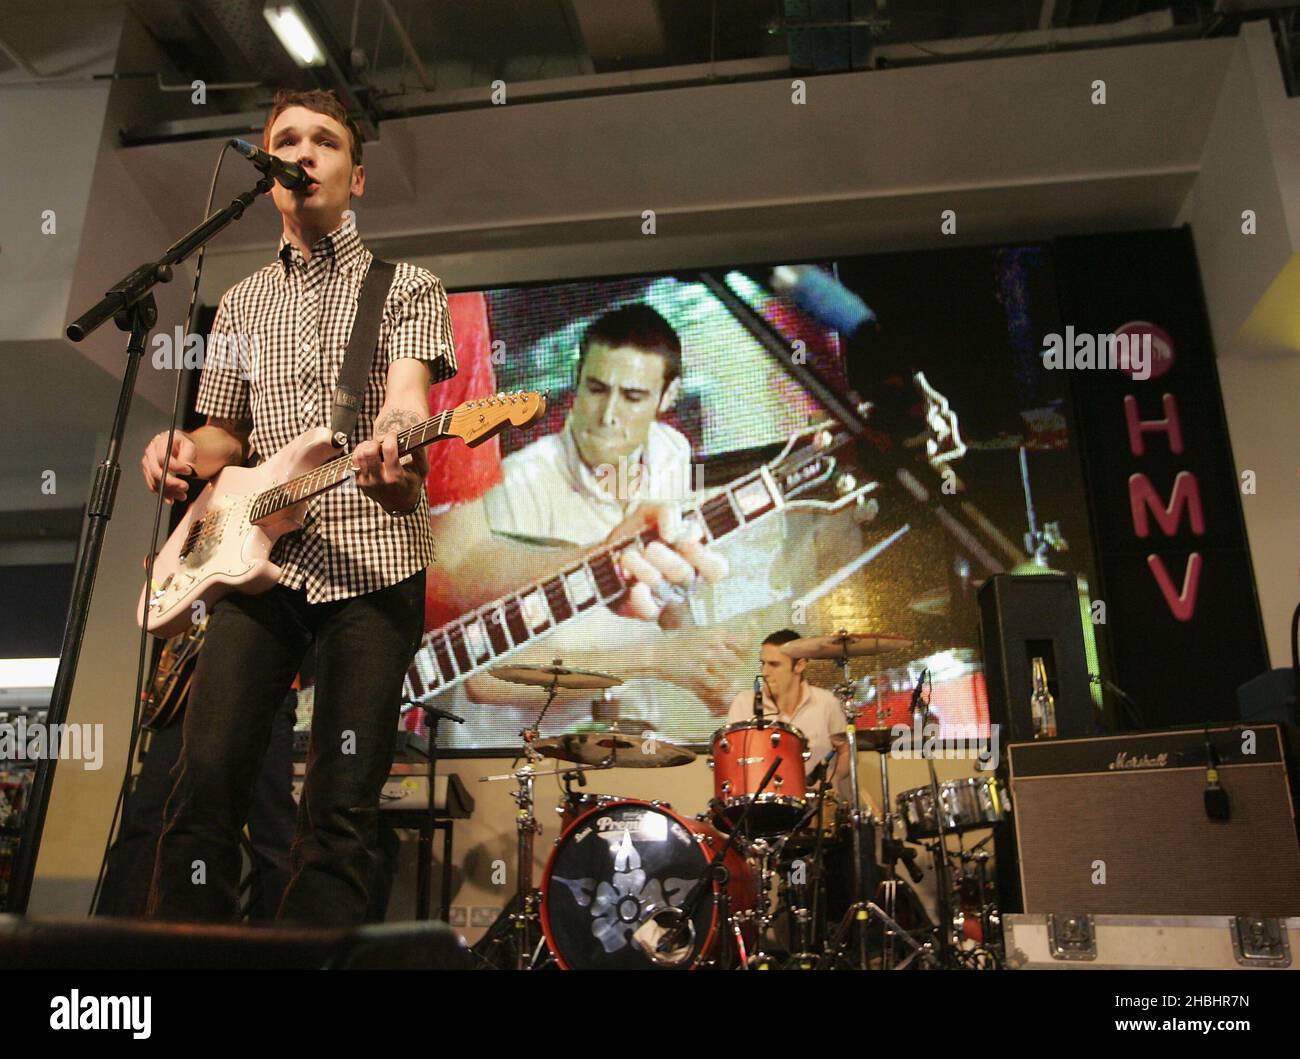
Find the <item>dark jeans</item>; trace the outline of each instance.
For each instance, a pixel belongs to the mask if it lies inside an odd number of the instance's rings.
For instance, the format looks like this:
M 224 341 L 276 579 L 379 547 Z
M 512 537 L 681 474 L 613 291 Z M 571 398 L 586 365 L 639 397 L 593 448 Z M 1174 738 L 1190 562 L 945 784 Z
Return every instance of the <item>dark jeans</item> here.
M 96 912 L 101 915 L 139 917 L 145 914 L 167 798 L 172 788 L 172 774 L 181 752 L 182 723 L 174 722 L 153 735 L 125 807 L 122 828 L 110 852 L 108 866 Z M 289 851 L 294 836 L 296 808 L 292 793 L 292 764 L 296 695 L 288 694 L 275 714 L 269 746 L 254 791 L 248 814 L 249 844 L 252 850 L 253 884 L 248 907 L 251 920 L 273 920 L 289 878 Z
M 351 925 L 364 921 L 375 864 L 379 792 L 391 769 L 402 681 L 423 632 L 425 577 L 422 571 L 391 587 L 346 600 L 309 605 L 303 592 L 277 586 L 262 595 L 231 594 L 213 606 L 205 646 L 199 655 L 184 722 L 183 745 L 160 839 L 149 906 L 151 916 L 183 920 L 230 920 L 235 916 L 240 859 L 238 838 L 268 743 L 274 711 L 288 689 L 311 641 L 317 649 L 313 726 L 287 886 L 277 918 L 304 924 Z

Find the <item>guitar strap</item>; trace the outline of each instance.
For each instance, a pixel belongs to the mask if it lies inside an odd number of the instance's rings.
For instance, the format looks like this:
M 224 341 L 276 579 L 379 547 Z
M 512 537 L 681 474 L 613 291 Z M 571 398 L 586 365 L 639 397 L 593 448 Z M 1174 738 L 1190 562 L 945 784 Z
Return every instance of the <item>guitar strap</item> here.
M 345 442 L 339 438 L 340 433 L 345 440 L 351 436 L 367 384 L 367 378 L 373 360 L 381 324 L 384 304 L 394 276 L 396 265 L 373 257 L 358 296 L 356 312 L 346 352 L 340 369 L 332 404 L 330 429 L 337 447 L 342 448 Z

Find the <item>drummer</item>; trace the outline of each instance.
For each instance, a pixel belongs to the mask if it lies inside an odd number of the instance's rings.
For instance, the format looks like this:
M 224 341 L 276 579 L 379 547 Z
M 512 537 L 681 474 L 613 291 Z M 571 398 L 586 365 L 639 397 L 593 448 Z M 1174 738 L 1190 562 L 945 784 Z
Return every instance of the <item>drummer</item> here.
M 772 633 L 763 640 L 760 650 L 761 675 L 763 680 L 762 707 L 764 717 L 777 719 L 798 729 L 806 739 L 809 755 L 805 762 L 805 770 L 808 775 L 835 749 L 836 755 L 827 766 L 827 773 L 833 780 L 835 793 L 845 805 L 850 802 L 851 792 L 845 717 L 840 703 L 832 693 L 805 680 L 806 659 L 794 659 L 782 650 L 783 645 L 800 638 L 800 634 L 789 628 Z M 728 725 L 754 718 L 754 695 L 751 689 L 736 694 L 727 713 Z

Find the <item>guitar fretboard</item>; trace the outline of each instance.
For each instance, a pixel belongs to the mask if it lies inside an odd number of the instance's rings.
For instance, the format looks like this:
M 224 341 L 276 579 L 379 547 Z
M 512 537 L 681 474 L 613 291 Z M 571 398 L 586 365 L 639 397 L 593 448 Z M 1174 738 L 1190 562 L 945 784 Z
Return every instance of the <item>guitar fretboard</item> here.
M 250 521 L 255 522 L 331 489 L 346 480 L 351 472 L 351 456 L 345 455 L 325 463 L 311 471 L 257 494 L 250 508 Z M 399 456 L 446 436 L 455 410 L 448 409 L 399 433 L 397 437 Z
M 595 607 L 617 602 L 629 588 L 617 565 L 618 554 L 630 547 L 644 547 L 658 539 L 656 531 L 648 529 L 602 548 L 556 574 L 501 597 L 458 620 L 426 633 L 409 669 L 405 691 L 409 699 L 422 700 L 484 670 L 502 656 L 544 636 L 562 624 Z M 684 517 L 694 517 L 702 527 L 706 544 L 715 542 L 780 508 L 786 491 L 764 466 L 734 481 L 709 498 L 684 510 Z

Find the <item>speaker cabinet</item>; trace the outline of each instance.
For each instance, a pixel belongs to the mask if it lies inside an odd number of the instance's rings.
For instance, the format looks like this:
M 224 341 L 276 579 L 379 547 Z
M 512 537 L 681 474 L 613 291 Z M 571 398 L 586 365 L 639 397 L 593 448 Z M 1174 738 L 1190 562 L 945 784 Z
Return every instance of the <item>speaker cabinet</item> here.
M 1023 909 L 1026 913 L 1070 913 L 1153 915 L 1294 915 L 1300 912 L 1300 853 L 1278 726 L 1259 725 L 1137 733 L 1078 740 L 1052 740 L 1010 745 L 1007 750 Z M 1212 819 L 1206 809 L 1208 737 L 1218 757 L 1220 783 L 1228 798 L 1228 819 Z
M 1026 741 L 1034 738 L 1030 704 L 1032 689 L 1032 659 L 1039 656 L 1045 660 L 1049 688 L 1055 700 L 1057 732 L 1059 738 L 1091 736 L 1096 730 L 1082 630 L 1078 584 L 1073 577 L 1053 574 L 1023 575 L 999 574 L 989 578 L 978 591 L 982 645 L 988 693 L 990 723 L 1000 724 L 1003 741 Z

